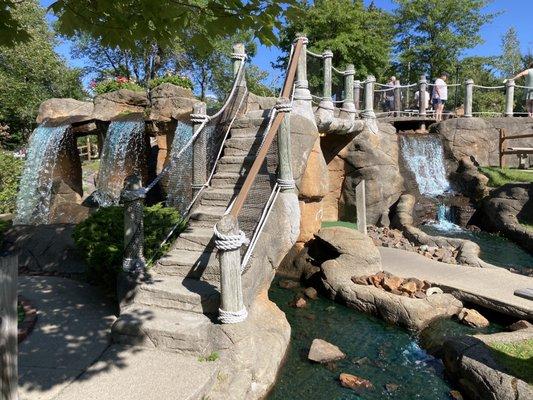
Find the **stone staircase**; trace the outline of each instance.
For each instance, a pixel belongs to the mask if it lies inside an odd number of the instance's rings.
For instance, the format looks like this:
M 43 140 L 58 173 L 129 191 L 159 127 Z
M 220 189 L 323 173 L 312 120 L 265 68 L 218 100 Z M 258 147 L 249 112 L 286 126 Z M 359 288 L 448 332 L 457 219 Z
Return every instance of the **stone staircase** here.
M 221 218 L 244 181 L 246 172 L 255 158 L 255 154 L 261 143 L 267 120 L 268 111 L 259 110 L 250 112 L 235 121 L 210 186 L 204 190 L 196 206 L 191 212 L 188 227 L 177 239 L 168 253 L 160 259 L 150 271 L 150 279 L 138 285 L 131 303 L 121 310 L 121 314 L 113 327 L 112 333 L 114 342 L 158 348 L 164 350 L 197 355 L 207 355 L 216 350 L 214 343 L 219 325 L 217 321 L 218 308 L 220 304 L 220 269 L 214 244 L 213 227 Z M 259 174 L 258 179 L 266 179 Z

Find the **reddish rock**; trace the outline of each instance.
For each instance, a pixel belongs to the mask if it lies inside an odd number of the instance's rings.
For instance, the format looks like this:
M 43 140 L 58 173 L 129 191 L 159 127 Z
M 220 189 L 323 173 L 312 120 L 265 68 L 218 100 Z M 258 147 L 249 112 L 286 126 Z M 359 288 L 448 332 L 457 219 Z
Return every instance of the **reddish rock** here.
M 463 400 L 463 397 L 459 391 L 455 390 L 451 390 L 449 394 L 450 394 L 450 397 L 454 400 Z
M 309 287 L 305 289 L 304 293 L 306 297 L 312 300 L 313 300 L 317 299 L 318 295 L 318 294 L 316 289 L 312 287 Z
M 458 315 L 459 320 L 465 324 L 472 327 L 476 327 L 483 328 L 489 326 L 489 321 L 482 315 L 476 310 L 472 309 L 463 308 Z
M 392 276 L 390 277 L 384 278 L 382 285 L 385 290 L 390 291 L 394 290 L 398 290 L 399 288 L 402 284 L 404 280 L 401 278 L 396 276 Z
M 407 281 L 403 283 L 399 289 L 401 291 L 408 294 L 409 295 L 413 295 L 417 290 L 417 286 L 415 282 L 411 281 Z
M 303 298 L 298 298 L 295 303 L 295 307 L 298 308 L 303 308 L 307 306 L 307 303 L 305 299 Z
M 366 276 L 354 276 L 350 279 L 356 284 L 361 285 L 367 285 L 372 284 L 370 281 L 370 277 Z
M 351 374 L 345 373 L 341 373 L 339 377 L 340 382 L 342 386 L 347 388 L 354 389 L 369 389 L 373 387 L 372 383 L 368 380 L 361 378 Z

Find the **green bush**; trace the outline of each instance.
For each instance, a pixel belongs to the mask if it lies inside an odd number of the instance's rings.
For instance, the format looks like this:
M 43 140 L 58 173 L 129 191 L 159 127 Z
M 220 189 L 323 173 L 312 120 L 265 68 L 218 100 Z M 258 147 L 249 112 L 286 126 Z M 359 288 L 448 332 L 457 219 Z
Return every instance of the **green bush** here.
M 150 89 L 152 89 L 164 83 L 170 83 L 185 88 L 192 89 L 193 87 L 191 80 L 187 77 L 174 75 L 172 76 L 164 76 L 155 78 L 149 81 L 149 85 Z
M 91 85 L 97 94 L 102 94 L 119 90 L 120 89 L 126 89 L 138 92 L 141 92 L 145 90 L 143 87 L 132 81 L 127 80 L 113 79 L 108 79 L 95 83 Z
M 90 281 L 101 284 L 109 289 L 114 290 L 116 283 L 116 278 L 121 269 L 124 247 L 124 211 L 122 207 L 116 206 L 100 209 L 84 221 L 76 226 L 73 237 L 77 247 L 82 253 L 88 265 L 88 277 Z M 185 223 L 177 210 L 157 204 L 153 206 L 144 208 L 144 254 L 149 266 L 168 250 L 172 240 L 185 228 Z M 160 245 L 172 228 L 178 226 L 169 241 L 162 248 Z
M 23 159 L 15 158 L 11 153 L 0 151 L 0 213 L 11 213 L 15 211 L 16 207 L 16 201 L 20 178 L 23 169 L 24 163 Z

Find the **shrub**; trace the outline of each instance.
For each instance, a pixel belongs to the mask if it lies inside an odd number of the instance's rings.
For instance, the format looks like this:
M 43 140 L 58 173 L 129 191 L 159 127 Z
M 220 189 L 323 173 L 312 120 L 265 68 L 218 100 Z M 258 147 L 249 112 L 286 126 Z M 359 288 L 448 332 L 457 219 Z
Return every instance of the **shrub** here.
M 88 265 L 88 279 L 93 282 L 102 284 L 106 288 L 114 290 L 116 286 L 116 278 L 121 269 L 124 247 L 124 212 L 123 207 L 115 206 L 113 207 L 101 208 L 84 221 L 77 225 L 73 235 L 76 245 L 83 255 Z M 149 266 L 169 248 L 172 240 L 184 229 L 185 223 L 177 210 L 157 204 L 153 206 L 144 208 L 144 254 Z M 177 225 L 177 228 L 168 242 L 162 248 L 160 245 L 172 228 Z
M 124 77 L 118 77 L 114 79 L 109 79 L 103 80 L 99 82 L 92 82 L 91 86 L 97 94 L 102 94 L 119 90 L 120 89 L 126 89 L 138 92 L 146 90 L 141 86 L 135 82 L 128 79 Z
M 15 211 L 16 207 L 16 201 L 20 178 L 23 169 L 24 163 L 22 159 L 14 157 L 11 153 L 0 151 L 0 213 L 11 213 Z
M 191 80 L 187 77 L 183 76 L 171 75 L 173 76 L 164 76 L 155 78 L 149 81 L 149 85 L 150 89 L 152 89 L 164 83 L 170 83 L 185 88 L 192 89 L 193 87 Z

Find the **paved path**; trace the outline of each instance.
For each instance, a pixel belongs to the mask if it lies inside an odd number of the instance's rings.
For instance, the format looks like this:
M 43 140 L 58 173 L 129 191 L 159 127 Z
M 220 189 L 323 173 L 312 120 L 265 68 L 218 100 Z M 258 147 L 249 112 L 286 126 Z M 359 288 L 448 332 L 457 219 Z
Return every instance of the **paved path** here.
M 31 301 L 38 312 L 38 320 L 32 333 L 19 345 L 19 400 L 158 400 L 162 399 L 201 400 L 216 381 L 219 367 L 218 362 L 200 362 L 196 356 L 172 353 L 110 344 L 109 335 L 111 325 L 115 319 L 113 306 L 98 289 L 69 279 L 53 277 L 35 277 L 20 276 L 19 281 L 19 293 Z
M 404 277 L 414 277 L 426 280 L 452 293 L 462 300 L 467 301 L 508 314 L 523 318 L 533 319 L 533 301 L 518 297 L 513 294 L 516 289 L 533 288 L 533 278 L 512 273 L 502 268 L 477 268 L 465 266 L 447 264 L 431 260 L 417 253 L 397 249 L 380 247 L 383 269 L 396 275 Z

